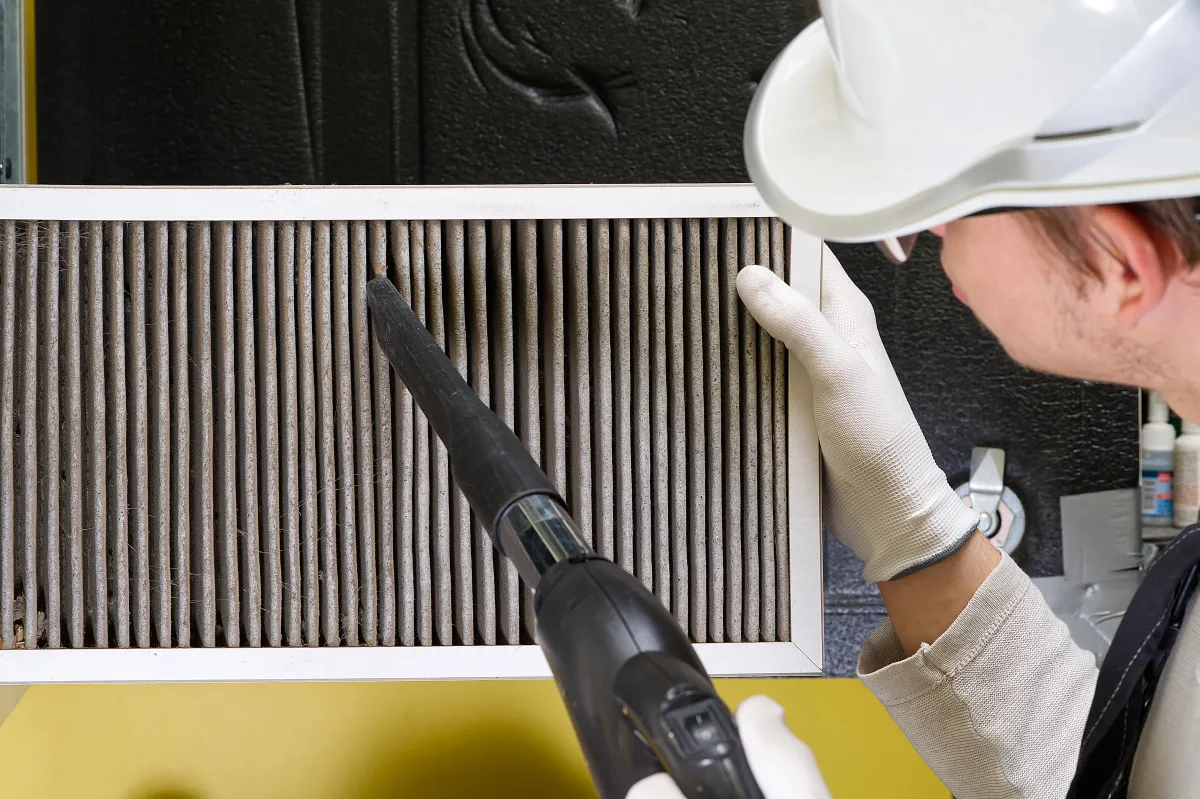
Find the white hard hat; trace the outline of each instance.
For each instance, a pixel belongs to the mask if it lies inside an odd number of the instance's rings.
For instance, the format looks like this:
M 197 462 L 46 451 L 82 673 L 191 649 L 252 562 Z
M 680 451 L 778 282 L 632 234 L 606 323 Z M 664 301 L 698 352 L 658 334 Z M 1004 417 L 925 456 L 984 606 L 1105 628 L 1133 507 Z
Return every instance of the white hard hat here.
M 879 241 L 893 259 L 904 260 L 917 231 L 978 212 L 996 209 L 1113 203 L 1200 196 L 1200 0 L 819 0 L 822 16 L 788 44 L 759 84 L 746 125 L 745 152 L 749 173 L 768 205 L 790 225 L 835 242 Z

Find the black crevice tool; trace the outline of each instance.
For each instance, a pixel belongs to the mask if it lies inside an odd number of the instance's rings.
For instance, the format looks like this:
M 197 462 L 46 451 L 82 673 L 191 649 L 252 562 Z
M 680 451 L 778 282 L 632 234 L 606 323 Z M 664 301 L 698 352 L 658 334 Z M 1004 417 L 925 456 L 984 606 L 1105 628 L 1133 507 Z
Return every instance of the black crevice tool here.
M 370 280 L 366 291 L 375 336 L 391 364 L 448 451 L 453 477 L 499 552 L 513 561 L 522 579 L 534 592 L 538 640 L 557 682 L 601 799 L 624 799 L 632 786 L 650 775 L 667 771 L 688 799 L 763 799 L 746 759 L 733 716 L 718 695 L 687 636 L 660 602 L 636 578 L 590 549 L 554 487 L 516 435 L 474 393 L 388 278 Z

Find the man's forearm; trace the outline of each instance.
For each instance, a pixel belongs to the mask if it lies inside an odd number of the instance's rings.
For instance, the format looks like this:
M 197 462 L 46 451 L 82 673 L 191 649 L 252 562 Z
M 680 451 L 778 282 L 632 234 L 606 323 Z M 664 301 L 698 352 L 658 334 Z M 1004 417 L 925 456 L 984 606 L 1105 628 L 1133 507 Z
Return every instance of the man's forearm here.
M 900 579 L 879 583 L 879 588 L 893 626 L 906 658 L 918 651 L 922 643 L 931 644 L 946 631 L 967 605 L 981 584 L 1000 562 L 1002 554 L 980 533 L 976 532 L 957 552 L 948 558 Z

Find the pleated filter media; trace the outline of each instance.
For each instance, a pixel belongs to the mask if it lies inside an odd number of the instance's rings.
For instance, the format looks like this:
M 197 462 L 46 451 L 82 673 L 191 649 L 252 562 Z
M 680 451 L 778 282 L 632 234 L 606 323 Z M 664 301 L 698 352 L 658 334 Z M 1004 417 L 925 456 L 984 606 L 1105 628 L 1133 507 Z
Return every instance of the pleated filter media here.
M 0 680 L 316 679 L 539 676 L 548 672 L 537 646 L 532 604 L 512 565 L 495 552 L 454 483 L 446 452 L 375 342 L 364 294 L 367 280 L 384 274 L 393 281 L 475 391 L 515 430 L 559 489 L 591 546 L 638 577 L 672 611 L 715 673 L 812 673 L 820 668 L 820 579 L 815 436 L 803 376 L 736 300 L 737 268 L 759 262 L 816 296 L 822 245 L 789 230 L 744 186 L 462 189 L 5 189 L 0 203 L 0 416 Z

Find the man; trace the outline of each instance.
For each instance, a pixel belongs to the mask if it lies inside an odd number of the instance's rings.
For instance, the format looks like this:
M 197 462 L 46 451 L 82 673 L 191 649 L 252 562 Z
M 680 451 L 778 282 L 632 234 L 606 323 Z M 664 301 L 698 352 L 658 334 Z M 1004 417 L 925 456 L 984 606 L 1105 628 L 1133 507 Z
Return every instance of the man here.
M 1184 418 L 1200 419 L 1200 217 L 1200 11 L 1198 0 L 1009 0 L 1002 4 L 940 0 L 909 3 L 821 0 L 822 17 L 787 47 L 759 87 L 748 123 L 746 149 L 750 172 L 768 204 L 799 230 L 835 241 L 877 241 L 891 259 L 904 261 L 919 231 L 942 237 L 942 263 L 959 296 L 1019 363 L 1046 372 L 1157 389 Z M 825 460 L 825 525 L 865 561 L 864 576 L 878 583 L 890 617 L 865 643 L 859 674 L 956 797 L 1179 797 L 1200 795 L 1200 612 L 1189 613 L 1200 555 L 1200 526 L 1183 532 L 1149 569 L 1099 672 L 1013 561 L 988 543 L 935 464 L 879 339 L 870 305 L 832 258 L 826 260 L 820 310 L 761 267 L 747 266 L 738 277 L 739 295 L 761 326 L 785 343 L 812 380 L 817 427 Z M 744 704 L 738 715 L 748 756 L 767 799 L 828 796 L 809 752 L 787 732 L 779 707 L 761 696 Z M 676 788 L 661 776 L 634 789 L 642 796 L 679 796 Z

